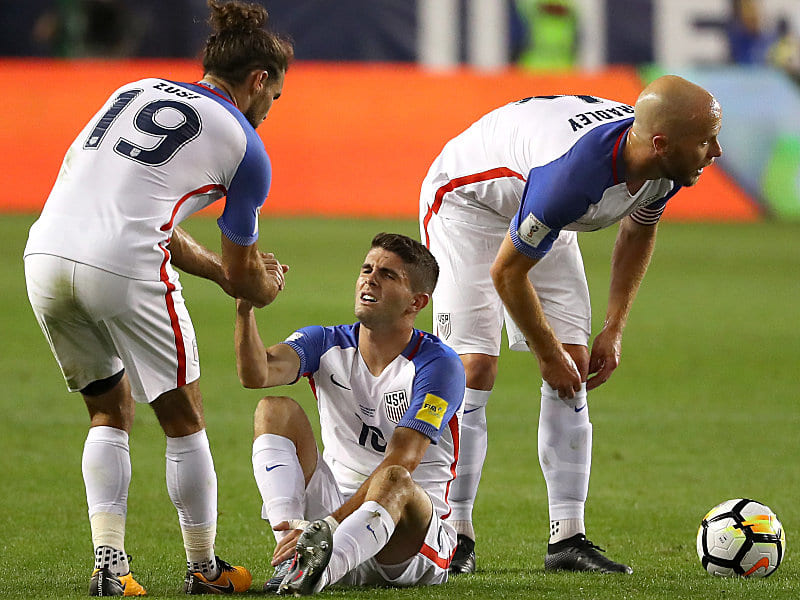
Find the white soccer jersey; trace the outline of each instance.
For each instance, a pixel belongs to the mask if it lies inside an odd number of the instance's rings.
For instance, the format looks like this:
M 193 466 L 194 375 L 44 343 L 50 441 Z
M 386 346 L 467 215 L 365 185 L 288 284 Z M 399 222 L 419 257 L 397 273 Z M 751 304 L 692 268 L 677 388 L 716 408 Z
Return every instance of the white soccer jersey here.
M 57 255 L 135 279 L 168 280 L 170 266 L 167 245 L 174 227 L 188 216 L 224 196 L 228 196 L 219 227 L 232 242 L 249 246 L 258 238 L 258 212 L 268 193 L 271 177 L 270 162 L 260 138 L 245 117 L 224 93 L 203 84 L 176 83 L 161 79 L 144 79 L 118 88 L 77 137 L 66 154 L 57 179 L 38 221 L 32 226 L 24 255 L 39 253 Z
M 523 99 L 493 110 L 447 143 L 430 168 L 422 187 L 420 214 L 423 232 L 427 238 L 427 225 L 434 214 L 460 221 L 498 227 L 510 227 L 512 241 L 520 252 L 534 258 L 542 258 L 551 247 L 560 230 L 590 231 L 609 226 L 630 214 L 638 223 L 656 224 L 667 201 L 680 187 L 670 179 L 648 180 L 636 194 L 630 194 L 625 183 L 624 163 L 620 154 L 633 118 L 633 107 L 613 101 L 589 96 L 544 96 Z
M 299 374 L 308 378 L 318 403 L 325 462 L 331 467 L 342 493 L 347 497 L 353 494 L 382 461 L 388 441 L 397 426 L 412 428 L 428 436 L 432 442 L 418 467 L 413 471 L 413 478 L 431 497 L 437 514 L 444 519 L 451 511 L 446 497 L 455 474 L 465 381 L 463 365 L 455 352 L 431 334 L 416 330 L 404 351 L 377 377 L 370 373 L 357 348 L 360 324 L 331 327 L 312 326 L 300 329 L 284 341 L 298 353 L 301 363 Z

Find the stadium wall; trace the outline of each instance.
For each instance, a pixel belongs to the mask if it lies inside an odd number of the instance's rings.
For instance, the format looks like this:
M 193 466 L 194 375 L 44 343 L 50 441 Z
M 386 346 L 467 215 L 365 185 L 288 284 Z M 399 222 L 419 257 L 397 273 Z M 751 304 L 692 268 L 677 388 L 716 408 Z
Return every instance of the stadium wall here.
M 259 130 L 272 159 L 274 174 L 272 191 L 262 213 L 274 215 L 416 217 L 419 186 L 431 162 L 446 141 L 490 109 L 530 95 L 587 93 L 633 103 L 643 85 L 634 68 L 611 68 L 594 73 L 534 74 L 513 70 L 492 74 L 463 70 L 440 73 L 425 71 L 414 65 L 303 63 L 293 65 L 287 76 L 283 95 Z M 196 81 L 202 74 L 194 61 L 69 61 L 0 59 L 0 141 L 0 158 L 4 167 L 0 179 L 5 192 L 0 199 L 0 212 L 37 212 L 43 205 L 68 145 L 114 88 L 129 81 L 154 76 L 180 81 Z M 680 193 L 670 204 L 665 217 L 674 220 L 752 221 L 760 218 L 759 206 L 718 166 L 707 169 L 697 186 Z M 207 209 L 214 214 L 221 212 L 221 203 Z

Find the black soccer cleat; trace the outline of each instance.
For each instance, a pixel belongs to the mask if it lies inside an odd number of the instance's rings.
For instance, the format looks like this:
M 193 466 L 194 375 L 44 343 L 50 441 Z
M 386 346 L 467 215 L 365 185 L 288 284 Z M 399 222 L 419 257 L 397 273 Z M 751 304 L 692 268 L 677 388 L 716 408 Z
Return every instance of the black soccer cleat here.
M 463 534 L 458 534 L 456 548 L 450 563 L 449 571 L 450 575 L 467 574 L 474 573 L 476 569 L 475 541 L 469 537 Z
M 124 596 L 124 588 L 119 578 L 112 574 L 109 568 L 105 567 L 94 570 L 90 579 L 89 596 Z
M 315 594 L 321 590 L 323 586 L 322 577 L 333 553 L 332 533 L 329 524 L 323 520 L 316 520 L 306 527 L 298 539 L 293 560 L 289 570 L 278 590 L 278 594 L 299 596 Z
M 293 561 L 291 557 L 277 565 L 274 570 L 272 577 L 263 585 L 263 591 L 267 593 L 278 593 L 280 585 L 289 571 Z
M 548 550 L 545 559 L 545 570 L 553 571 L 560 570 L 582 572 L 633 574 L 633 570 L 630 566 L 612 561 L 599 553 L 606 551 L 585 538 L 585 534 L 578 534 L 554 544 L 548 544 Z

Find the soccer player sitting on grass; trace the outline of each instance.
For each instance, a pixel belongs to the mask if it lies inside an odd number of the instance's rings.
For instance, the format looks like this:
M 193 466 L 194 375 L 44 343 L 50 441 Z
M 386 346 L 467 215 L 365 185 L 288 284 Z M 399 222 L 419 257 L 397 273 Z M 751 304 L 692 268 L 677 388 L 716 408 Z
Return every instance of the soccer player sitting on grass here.
M 358 276 L 355 293 L 355 324 L 330 327 L 306 326 L 265 351 L 250 303 L 237 300 L 236 333 L 237 370 L 244 386 L 254 389 L 290 384 L 306 375 L 317 399 L 324 453 L 319 453 L 309 419 L 299 404 L 289 397 L 264 397 L 257 406 L 254 419 L 253 472 L 263 500 L 262 516 L 271 523 L 277 541 L 272 560 L 275 572 L 263 589 L 298 595 L 314 594 L 330 584 L 407 586 L 440 584 L 447 580 L 449 563 L 456 543 L 456 533 L 446 520 L 450 512 L 447 495 L 455 470 L 466 375 L 458 355 L 434 336 L 414 328 L 415 317 L 427 305 L 438 278 L 438 265 L 425 246 L 403 235 L 382 233 L 375 237 Z

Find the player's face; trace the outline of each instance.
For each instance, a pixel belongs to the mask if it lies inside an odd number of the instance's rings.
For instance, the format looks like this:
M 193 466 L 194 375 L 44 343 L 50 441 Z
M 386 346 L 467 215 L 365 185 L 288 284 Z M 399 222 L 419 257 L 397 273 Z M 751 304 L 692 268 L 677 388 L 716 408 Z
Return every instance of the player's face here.
M 662 158 L 662 167 L 666 176 L 683 186 L 691 186 L 697 182 L 704 168 L 712 164 L 722 153 L 718 138 L 721 125 L 721 111 L 712 111 L 705 121 L 692 129 L 669 144 Z
M 372 248 L 365 258 L 356 284 L 355 297 L 355 315 L 367 328 L 383 324 L 393 324 L 403 316 L 412 304 L 414 299 L 405 265 L 401 258 L 394 253 L 381 248 Z
M 274 101 L 280 97 L 284 81 L 284 73 L 282 72 L 276 77 L 269 77 L 263 82 L 262 87 L 249 108 L 245 113 L 245 116 L 254 127 L 258 127 L 265 119 Z

